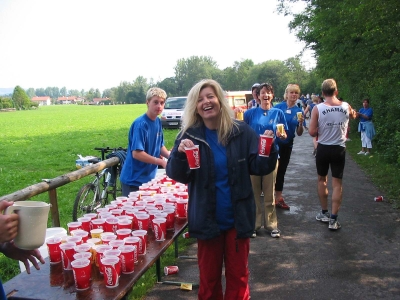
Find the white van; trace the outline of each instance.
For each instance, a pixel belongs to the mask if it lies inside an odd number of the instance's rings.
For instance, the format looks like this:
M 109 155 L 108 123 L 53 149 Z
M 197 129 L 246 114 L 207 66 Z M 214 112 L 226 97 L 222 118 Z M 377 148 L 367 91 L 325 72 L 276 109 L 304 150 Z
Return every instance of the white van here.
M 165 104 L 164 109 L 160 117 L 161 119 L 163 129 L 164 128 L 180 128 L 181 124 L 184 106 L 188 97 L 181 97 L 170 97 L 166 99 L 166 103 Z

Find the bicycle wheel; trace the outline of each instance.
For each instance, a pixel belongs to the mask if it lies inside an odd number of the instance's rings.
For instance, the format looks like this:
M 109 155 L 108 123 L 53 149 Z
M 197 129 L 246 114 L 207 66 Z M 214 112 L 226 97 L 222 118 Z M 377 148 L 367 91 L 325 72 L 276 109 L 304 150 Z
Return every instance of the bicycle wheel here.
M 79 217 L 81 217 L 87 213 L 95 212 L 97 208 L 101 207 L 101 203 L 99 200 L 99 196 L 96 192 L 96 186 L 92 183 L 88 183 L 83 186 L 78 193 L 75 200 L 73 208 L 73 213 L 72 217 L 75 222 Z

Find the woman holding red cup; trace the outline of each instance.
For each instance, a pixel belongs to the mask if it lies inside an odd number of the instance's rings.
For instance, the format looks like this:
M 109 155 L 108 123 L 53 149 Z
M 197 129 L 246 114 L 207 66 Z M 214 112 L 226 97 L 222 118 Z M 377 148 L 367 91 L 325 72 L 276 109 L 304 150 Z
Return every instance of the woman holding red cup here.
M 250 295 L 248 282 L 249 272 L 248 268 L 249 240 L 254 230 L 255 218 L 255 205 L 254 196 L 251 185 L 250 175 L 265 175 L 269 173 L 275 168 L 277 157 L 277 150 L 274 145 L 269 157 L 258 155 L 258 143 L 259 137 L 249 125 L 233 118 L 233 112 L 225 98 L 225 94 L 219 83 L 213 80 L 202 80 L 190 90 L 185 106 L 182 127 L 171 153 L 166 168 L 167 176 L 177 181 L 188 185 L 188 225 L 190 237 L 197 238 L 198 250 L 198 264 L 200 272 L 200 286 L 198 294 L 198 299 L 249 299 Z M 185 149 L 198 144 L 199 167 L 195 169 L 190 168 L 186 154 Z M 225 262 L 226 286 L 224 296 L 221 281 L 222 267 Z M 273 135 L 272 129 L 262 132 L 268 135 Z

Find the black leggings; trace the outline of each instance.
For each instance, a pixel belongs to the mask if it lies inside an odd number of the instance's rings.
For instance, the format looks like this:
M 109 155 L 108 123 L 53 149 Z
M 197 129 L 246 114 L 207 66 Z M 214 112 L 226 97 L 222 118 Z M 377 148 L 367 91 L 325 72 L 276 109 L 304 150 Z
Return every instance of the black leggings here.
M 277 173 L 276 177 L 275 190 L 278 191 L 283 191 L 284 179 L 285 175 L 290 159 L 292 151 L 293 145 L 294 144 L 279 144 L 279 161 Z

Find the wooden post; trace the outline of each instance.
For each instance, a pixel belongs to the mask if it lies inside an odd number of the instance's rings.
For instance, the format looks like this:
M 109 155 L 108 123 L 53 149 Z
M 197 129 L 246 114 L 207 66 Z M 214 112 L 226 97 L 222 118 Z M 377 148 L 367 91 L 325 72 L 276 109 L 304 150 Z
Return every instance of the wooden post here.
M 57 195 L 57 191 L 56 189 L 52 189 L 48 191 L 49 199 L 50 205 L 51 203 L 51 207 L 50 209 L 51 211 L 52 227 L 60 227 L 60 223 L 58 206 Z

